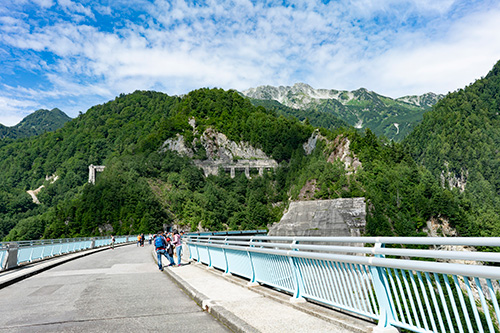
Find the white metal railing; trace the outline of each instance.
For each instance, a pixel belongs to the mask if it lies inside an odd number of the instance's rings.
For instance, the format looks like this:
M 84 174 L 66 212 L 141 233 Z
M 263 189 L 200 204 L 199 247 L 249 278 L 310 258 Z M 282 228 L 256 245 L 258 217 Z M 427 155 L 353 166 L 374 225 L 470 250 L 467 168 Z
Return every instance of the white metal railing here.
M 111 241 L 111 237 L 90 237 L 86 238 L 73 238 L 59 239 L 35 240 L 12 242 L 6 242 L 0 243 L 0 271 L 4 269 L 14 267 L 22 263 L 30 262 L 37 260 L 44 259 L 68 253 L 110 245 Z M 136 236 L 115 236 L 115 244 L 127 242 L 130 240 L 135 241 Z
M 500 317 L 499 303 L 500 293 L 500 253 L 494 251 L 500 244 L 500 238 L 441 238 L 437 237 L 419 238 L 384 237 L 329 237 L 211 236 L 188 236 L 186 240 L 191 258 L 207 265 L 292 294 L 294 299 L 306 299 L 315 301 L 362 316 L 376 320 L 381 327 L 393 326 L 417 332 L 498 332 Z M 481 247 L 485 251 L 478 252 L 447 250 L 442 248 L 453 245 Z

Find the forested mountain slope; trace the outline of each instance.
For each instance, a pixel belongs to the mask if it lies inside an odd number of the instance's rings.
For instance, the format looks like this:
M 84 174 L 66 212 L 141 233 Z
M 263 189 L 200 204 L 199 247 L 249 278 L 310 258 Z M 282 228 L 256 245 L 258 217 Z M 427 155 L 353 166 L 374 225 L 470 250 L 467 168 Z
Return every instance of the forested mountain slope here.
M 404 143 L 416 161 L 431 171 L 435 177 L 440 177 L 442 185 L 454 190 L 456 195 L 462 197 L 464 207 L 468 207 L 470 212 L 468 221 L 463 221 L 463 228 L 476 230 L 476 234 L 487 235 L 500 234 L 500 63 L 499 61 L 485 77 L 466 87 L 448 95 L 436 105 L 433 110 L 425 114 L 422 123 L 407 138 Z
M 187 230 L 260 229 L 279 220 L 289 201 L 304 198 L 305 189 L 312 189 L 306 196 L 307 200 L 365 196 L 367 203 L 367 235 L 421 235 L 426 222 L 432 218 L 445 217 L 451 221 L 461 221 L 469 211 L 451 191 L 440 186 L 438 181 L 425 167 L 417 165 L 401 144 L 381 140 L 369 130 L 362 134 L 355 130 L 331 127 L 317 132 L 314 127 L 293 117 L 279 116 L 274 110 L 254 106 L 236 91 L 216 89 L 198 89 L 180 98 L 150 91 L 137 91 L 91 108 L 56 131 L 14 141 L 0 141 L 0 237 L 7 240 L 153 232 L 173 223 Z M 279 163 L 278 169 L 248 180 L 243 174 L 232 178 L 227 174 L 205 177 L 190 158 L 161 148 L 166 140 L 182 135 L 186 143 L 199 153 L 195 158 L 203 158 L 201 136 L 208 130 L 221 133 L 234 142 L 245 142 L 259 149 Z M 105 170 L 98 174 L 95 185 L 87 183 L 89 164 L 106 166 Z M 307 154 L 303 145 L 313 134 L 318 136 L 316 148 Z M 355 169 L 346 166 L 340 155 L 359 160 L 361 166 Z M 25 191 L 39 188 L 38 199 L 42 204 L 36 205 Z
M 15 139 L 38 135 L 47 132 L 54 131 L 62 127 L 67 122 L 72 119 L 59 109 L 55 108 L 51 110 L 40 109 L 24 118 L 21 122 L 14 126 L 8 127 L 0 124 L 0 139 L 8 138 Z
M 163 141 L 179 132 L 193 139 L 189 118 L 196 118 L 200 131 L 207 127 L 212 127 L 236 141 L 243 140 L 260 147 L 269 155 L 279 161 L 290 159 L 295 150 L 309 137 L 313 127 L 301 125 L 296 119 L 278 117 L 262 108 L 253 107 L 250 102 L 232 91 L 200 89 L 180 98 L 154 92 L 138 92 L 128 95 L 123 95 L 108 103 L 91 108 L 56 132 L 3 144 L 0 148 L 0 229 L 3 237 L 11 231 L 10 239 L 96 234 L 111 230 L 122 233 L 154 230 L 178 217 L 170 212 L 169 202 L 162 206 L 152 190 L 171 177 L 173 183 L 193 191 L 204 184 L 202 172 L 186 159 L 169 152 L 158 154 Z M 223 228 L 221 221 L 227 222 L 227 213 L 208 200 L 207 204 L 211 205 L 210 212 L 225 217 L 209 216 L 204 223 L 206 227 Z M 96 186 L 86 186 L 89 164 L 106 165 L 106 170 L 98 179 Z M 46 185 L 39 194 L 41 205 L 34 205 L 25 190 L 37 188 L 42 185 Z M 221 191 L 211 190 L 209 185 L 207 191 L 214 194 L 214 199 L 222 196 Z M 58 180 L 54 182 L 45 179 L 51 175 L 58 175 Z M 250 196 L 251 205 L 259 207 L 259 203 Z M 259 197 L 266 193 L 258 186 Z M 267 219 L 258 223 L 265 225 Z

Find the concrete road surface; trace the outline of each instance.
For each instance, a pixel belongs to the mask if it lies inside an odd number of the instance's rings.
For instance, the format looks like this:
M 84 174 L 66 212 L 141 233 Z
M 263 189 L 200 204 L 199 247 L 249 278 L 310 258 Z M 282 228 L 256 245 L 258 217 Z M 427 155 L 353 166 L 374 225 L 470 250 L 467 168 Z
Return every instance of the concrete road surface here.
M 224 332 L 229 330 L 201 308 L 175 285 L 166 275 L 161 273 L 152 259 L 150 246 L 138 247 L 131 245 L 108 250 L 71 261 L 6 287 L 0 290 L 0 332 L 139 332 L 143 331 L 164 332 Z

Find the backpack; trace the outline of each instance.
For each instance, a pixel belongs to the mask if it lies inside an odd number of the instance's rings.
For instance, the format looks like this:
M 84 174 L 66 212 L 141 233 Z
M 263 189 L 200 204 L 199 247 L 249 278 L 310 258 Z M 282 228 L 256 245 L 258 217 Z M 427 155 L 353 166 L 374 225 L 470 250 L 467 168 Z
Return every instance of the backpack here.
M 170 243 L 167 244 L 167 249 L 166 249 L 168 254 L 171 256 L 173 255 L 174 250 L 174 246 Z
M 157 236 L 155 239 L 155 247 L 158 248 L 165 248 L 165 242 L 162 236 Z

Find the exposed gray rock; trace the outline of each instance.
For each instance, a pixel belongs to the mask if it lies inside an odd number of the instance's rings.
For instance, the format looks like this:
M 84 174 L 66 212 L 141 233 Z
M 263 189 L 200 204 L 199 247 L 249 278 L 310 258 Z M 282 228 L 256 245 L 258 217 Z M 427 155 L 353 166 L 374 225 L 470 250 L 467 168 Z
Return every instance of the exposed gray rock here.
M 250 178 L 250 169 L 257 169 L 260 176 L 265 170 L 277 168 L 278 164 L 276 161 L 270 158 L 260 149 L 254 147 L 247 142 L 235 142 L 229 139 L 222 133 L 218 132 L 211 128 L 207 128 L 200 137 L 193 140 L 192 146 L 197 147 L 200 142 L 206 154 L 206 159 L 200 160 L 194 160 L 195 165 L 203 169 L 205 176 L 212 175 L 217 175 L 220 168 L 231 172 L 231 177 L 234 177 L 236 171 L 244 171 L 247 178 Z M 186 145 L 185 138 L 178 133 L 175 138 L 171 138 L 165 141 L 160 149 L 163 153 L 167 150 L 175 151 L 182 155 L 188 156 L 193 158 L 198 148 L 191 149 Z M 191 118 L 189 122 L 193 129 L 193 134 L 197 133 L 195 118 Z
M 175 151 L 182 155 L 187 155 L 185 156 L 193 157 L 194 155 L 193 150 L 187 147 L 183 136 L 177 133 L 175 138 L 170 138 L 165 141 L 160 149 L 161 152 L 164 152 L 168 150 Z
M 323 138 L 319 133 L 318 129 L 317 131 L 316 129 L 311 135 L 311 136 L 308 140 L 308 141 L 303 144 L 303 148 L 306 154 L 306 155 L 310 155 L 314 150 L 316 147 L 317 142 L 318 138 Z
M 447 169 L 441 171 L 440 180 L 441 178 L 441 186 L 446 188 L 446 184 L 450 188 L 459 188 L 460 192 L 464 192 L 467 184 L 467 180 L 469 175 L 468 170 L 461 169 L 459 177 L 456 173 L 450 171 L 448 162 L 444 162 L 444 167 Z
M 427 107 L 431 107 L 444 97 L 444 95 L 442 94 L 437 94 L 430 92 L 422 95 L 417 95 L 405 96 L 398 98 L 395 100 L 399 101 L 414 105 Z
M 237 143 L 228 139 L 225 135 L 210 128 L 208 128 L 201 137 L 201 142 L 205 149 L 209 160 L 214 160 L 231 161 L 235 158 L 246 159 L 270 159 L 261 149 L 256 148 L 245 142 L 241 142 Z
M 331 163 L 338 159 L 344 163 L 345 168 L 349 173 L 356 172 L 362 165 L 358 157 L 355 156 L 350 150 L 350 141 L 347 137 L 343 138 L 338 136 L 334 143 L 335 148 L 333 152 L 329 156 L 327 161 Z
M 346 198 L 327 200 L 303 201 L 297 201 L 291 202 L 287 212 L 283 216 L 280 222 L 276 223 L 269 227 L 269 236 L 310 236 L 341 237 L 360 236 L 366 224 L 366 209 L 365 198 L 360 198 Z
M 231 161 L 235 159 L 262 159 L 269 160 L 270 158 L 260 149 L 252 146 L 246 142 L 241 142 L 237 143 L 228 139 L 224 134 L 216 131 L 211 128 L 207 128 L 203 133 L 199 139 L 195 139 L 194 143 L 199 140 L 206 152 L 207 159 L 211 161 L 219 160 L 226 161 Z M 170 138 L 165 141 L 160 149 L 163 152 L 167 150 L 175 151 L 182 155 L 193 157 L 195 152 L 186 144 L 185 139 L 182 135 L 177 134 L 175 138 Z M 190 124 L 194 127 L 194 119 L 190 119 Z M 195 132 L 197 130 L 193 127 Z

